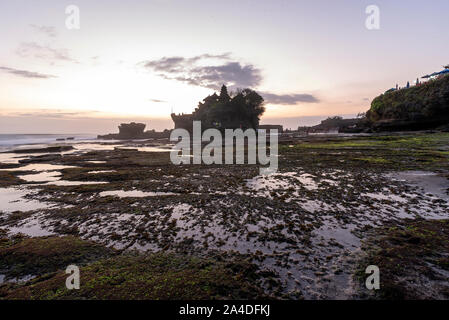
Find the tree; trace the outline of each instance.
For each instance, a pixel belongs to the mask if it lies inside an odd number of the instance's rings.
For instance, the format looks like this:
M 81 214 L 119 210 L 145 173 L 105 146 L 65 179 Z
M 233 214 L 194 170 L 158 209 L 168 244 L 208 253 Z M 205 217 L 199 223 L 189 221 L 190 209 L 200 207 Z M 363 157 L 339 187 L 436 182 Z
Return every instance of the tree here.
M 357 119 L 361 119 L 366 117 L 366 112 L 359 112 L 356 117 Z
M 227 88 L 224 84 L 223 84 L 221 88 L 220 94 L 219 96 L 219 100 L 224 103 L 225 103 L 229 102 L 231 98 L 228 93 Z

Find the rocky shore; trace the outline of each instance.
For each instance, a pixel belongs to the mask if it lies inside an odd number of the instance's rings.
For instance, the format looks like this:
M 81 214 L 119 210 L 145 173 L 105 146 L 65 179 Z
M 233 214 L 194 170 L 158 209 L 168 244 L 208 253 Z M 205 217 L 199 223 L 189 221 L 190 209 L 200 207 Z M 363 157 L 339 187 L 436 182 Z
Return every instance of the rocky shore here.
M 422 133 L 341 137 L 313 137 L 281 139 L 278 173 L 260 177 L 258 165 L 171 165 L 166 141 L 157 140 L 102 143 L 90 149 L 80 144 L 57 157 L 41 158 L 29 156 L 17 159 L 17 163 L 0 163 L 0 280 L 0 299 L 41 299 L 85 298 L 90 299 L 228 299 L 251 299 L 265 297 L 285 299 L 449 298 L 447 228 L 449 216 L 449 133 Z M 364 285 L 364 268 L 376 263 L 387 276 L 379 291 L 368 291 Z M 83 289 L 74 293 L 65 289 L 65 267 L 69 264 L 78 264 L 85 278 Z M 424 292 L 409 279 L 418 279 L 429 289 Z M 398 263 L 404 270 L 394 269 Z

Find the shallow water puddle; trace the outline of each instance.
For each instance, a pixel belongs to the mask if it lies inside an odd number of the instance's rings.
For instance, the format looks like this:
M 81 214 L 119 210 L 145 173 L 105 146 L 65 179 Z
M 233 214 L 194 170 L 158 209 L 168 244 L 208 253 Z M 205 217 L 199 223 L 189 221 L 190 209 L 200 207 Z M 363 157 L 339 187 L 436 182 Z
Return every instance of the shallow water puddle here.
M 59 180 L 61 175 L 59 172 L 49 171 L 45 171 L 37 174 L 32 174 L 19 176 L 17 177 L 28 182 L 40 182 L 55 181 Z
M 79 143 L 72 146 L 76 149 L 72 150 L 73 151 L 78 152 L 83 151 L 81 152 L 90 151 L 96 151 L 100 150 L 105 151 L 110 151 L 114 150 L 115 147 L 119 147 L 122 145 L 118 144 L 110 144 L 92 143 Z
M 449 186 L 449 180 L 445 178 L 440 176 L 433 172 L 419 171 L 407 171 L 403 172 L 399 172 L 388 175 L 394 179 L 412 184 L 417 186 L 423 189 L 425 193 L 429 193 L 438 197 L 445 200 L 449 201 L 449 196 L 448 192 Z
M 114 170 L 100 170 L 96 171 L 90 171 L 87 173 L 92 174 L 107 173 L 112 173 L 117 171 Z
M 179 204 L 173 207 L 172 216 L 172 218 L 176 219 L 180 219 L 183 215 L 191 210 L 192 210 L 192 206 L 188 204 L 182 203 L 184 204 Z
M 338 226 L 334 226 L 326 224 L 321 227 L 315 230 L 314 229 L 314 233 L 317 237 L 321 237 L 325 239 L 334 239 L 339 243 L 347 248 L 352 248 L 350 247 L 356 248 L 360 247 L 361 241 L 358 237 L 352 234 L 351 231 L 356 227 L 353 225 L 345 225 L 345 228 Z
M 21 156 L 18 155 L 13 153 L 0 153 L 0 163 L 7 164 L 18 164 L 20 159 L 26 158 L 23 155 Z
M 54 233 L 47 230 L 43 227 L 39 221 L 39 217 L 31 217 L 27 219 L 26 219 L 21 222 L 19 226 L 12 227 L 8 227 L 9 231 L 9 233 L 14 234 L 19 234 L 19 233 L 32 237 L 40 237 L 45 236 L 54 235 Z
M 381 193 L 364 193 L 360 195 L 363 196 L 364 196 L 378 200 L 385 200 L 394 201 L 402 203 L 406 203 L 407 201 L 408 200 L 400 196 L 392 194 L 388 194 L 388 195 Z
M 18 278 L 9 279 L 5 280 L 6 276 L 5 274 L 0 274 L 0 285 L 4 283 L 12 283 L 25 282 L 34 278 L 36 277 L 32 275 L 26 275 L 22 277 Z
M 257 176 L 251 179 L 247 179 L 247 187 L 257 191 L 265 189 L 266 190 L 272 190 L 287 189 L 295 186 L 294 180 L 295 181 L 299 182 L 302 186 L 308 190 L 314 190 L 318 189 L 318 184 L 314 180 L 312 175 L 308 174 L 299 174 L 296 172 L 288 172 L 284 173 L 277 173 L 269 175 L 261 176 Z M 295 179 L 291 182 L 290 178 Z
M 61 165 L 45 164 L 41 163 L 38 163 L 34 164 L 29 164 L 18 168 L 2 169 L 0 170 L 3 171 L 53 171 L 60 170 L 68 168 L 76 168 L 76 166 Z
M 332 209 L 332 206 L 321 201 L 317 200 L 302 200 L 304 201 L 298 203 L 302 208 L 312 213 L 318 212 L 325 211 Z
M 137 147 L 136 149 L 140 152 L 169 152 L 171 151 L 171 147 Z
M 109 196 L 115 196 L 120 198 L 131 197 L 139 198 L 144 197 L 165 196 L 173 195 L 177 195 L 176 193 L 168 192 L 145 192 L 138 190 L 127 191 L 121 190 L 118 190 L 114 191 L 107 191 L 101 192 L 98 194 L 102 197 Z
M 26 170 L 39 171 L 39 173 L 18 176 L 19 178 L 28 182 L 37 182 L 35 183 L 46 182 L 41 184 L 43 185 L 71 186 L 85 185 L 96 184 L 104 184 L 108 182 L 84 181 L 71 181 L 61 180 L 61 174 L 57 170 L 68 168 L 75 168 L 74 166 L 70 166 L 43 164 L 31 164 L 24 167 L 12 170 Z M 104 172 L 102 171 L 96 171 L 99 172 Z
M 290 182 L 277 179 L 275 176 L 257 176 L 247 181 L 247 187 L 248 187 L 253 190 L 257 191 L 266 189 L 271 190 L 279 189 L 280 188 L 284 189 L 289 187 L 289 183 Z
M 314 190 L 318 189 L 318 186 L 316 182 L 312 179 L 313 177 L 312 175 L 304 174 L 303 175 L 297 176 L 295 178 L 302 183 L 305 188 L 309 190 Z M 328 181 L 330 181 L 329 179 Z
M 109 182 L 105 182 L 87 181 L 72 181 L 62 180 L 59 180 L 55 181 L 51 181 L 44 184 L 47 185 L 66 186 L 70 186 L 89 185 L 102 184 L 106 184 Z
M 52 206 L 52 204 L 35 200 L 29 200 L 24 197 L 34 192 L 24 188 L 0 188 L 0 211 L 6 212 L 23 211 L 28 211 L 48 208 Z

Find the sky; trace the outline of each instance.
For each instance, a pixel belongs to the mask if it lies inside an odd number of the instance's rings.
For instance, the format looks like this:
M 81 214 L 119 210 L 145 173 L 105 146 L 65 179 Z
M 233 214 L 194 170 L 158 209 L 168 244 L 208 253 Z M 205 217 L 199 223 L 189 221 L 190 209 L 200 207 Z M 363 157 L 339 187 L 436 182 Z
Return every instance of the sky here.
M 404 87 L 407 81 L 414 82 L 417 77 L 440 70 L 449 63 L 448 19 L 449 1 L 385 0 L 296 1 L 270 0 L 153 0 L 141 1 L 95 0 L 50 1 L 2 0 L 0 4 L 0 133 L 114 133 L 121 122 L 137 121 L 147 123 L 147 129 L 161 130 L 174 127 L 169 113 L 191 113 L 201 100 L 226 84 L 232 89 L 249 87 L 260 93 L 265 99 L 266 111 L 261 120 L 265 124 L 282 124 L 289 129 L 301 125 L 312 125 L 329 116 L 340 115 L 348 118 L 368 109 L 373 98 L 397 84 Z M 379 7 L 379 29 L 369 30 L 365 23 L 370 14 L 365 11 L 370 4 Z M 72 10 L 65 10 L 72 5 L 79 9 L 79 29 L 76 24 Z

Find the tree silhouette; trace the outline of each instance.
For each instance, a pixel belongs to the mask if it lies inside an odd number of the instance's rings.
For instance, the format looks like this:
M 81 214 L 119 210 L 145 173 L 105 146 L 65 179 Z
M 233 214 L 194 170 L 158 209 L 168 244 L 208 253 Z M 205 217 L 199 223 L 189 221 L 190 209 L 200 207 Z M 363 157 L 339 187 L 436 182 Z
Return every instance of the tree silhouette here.
M 221 103 L 222 102 L 226 103 L 230 101 L 231 99 L 230 95 L 228 93 L 227 87 L 223 84 L 221 88 L 219 99 Z

